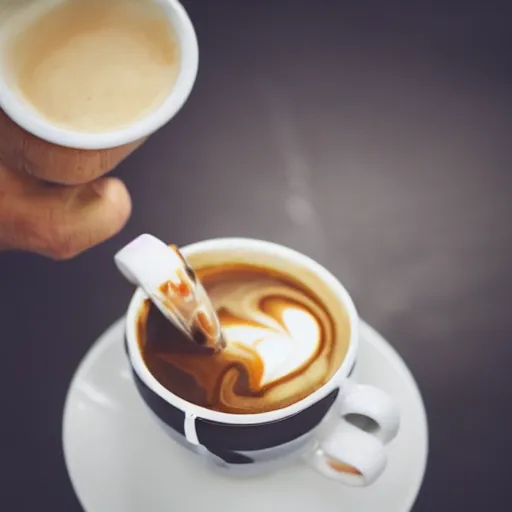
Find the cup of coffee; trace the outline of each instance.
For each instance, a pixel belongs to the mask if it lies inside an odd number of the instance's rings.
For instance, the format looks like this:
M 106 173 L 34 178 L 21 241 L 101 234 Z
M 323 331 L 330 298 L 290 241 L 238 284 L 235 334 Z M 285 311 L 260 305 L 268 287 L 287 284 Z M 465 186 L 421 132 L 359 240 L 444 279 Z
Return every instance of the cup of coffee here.
M 188 98 L 196 78 L 198 63 L 198 45 L 193 25 L 181 4 L 175 0 L 31 0 L 22 3 L 0 27 L 0 107 L 19 125 L 31 134 L 57 145 L 80 149 L 104 149 L 124 145 L 144 138 L 165 124 L 177 113 Z
M 138 392 L 154 418 L 174 440 L 194 452 L 212 467 L 232 475 L 252 475 L 276 469 L 301 458 L 325 476 L 353 486 L 366 486 L 375 481 L 386 467 L 386 445 L 394 439 L 399 429 L 399 413 L 392 399 L 382 390 L 356 382 L 359 320 L 352 299 L 340 282 L 324 267 L 301 253 L 274 243 L 242 238 L 226 238 L 195 243 L 182 249 L 184 258 L 204 287 L 218 316 L 226 345 L 220 352 L 189 342 L 180 330 L 165 318 L 141 289 L 137 289 L 129 305 L 126 317 L 126 350 Z M 153 274 L 166 271 L 158 268 Z

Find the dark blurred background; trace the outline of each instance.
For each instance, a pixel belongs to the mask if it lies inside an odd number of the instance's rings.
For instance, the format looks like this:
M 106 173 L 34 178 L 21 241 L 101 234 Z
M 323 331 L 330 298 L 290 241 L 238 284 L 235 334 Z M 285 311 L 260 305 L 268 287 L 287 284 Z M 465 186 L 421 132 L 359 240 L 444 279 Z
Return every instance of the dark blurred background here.
M 305 252 L 330 268 L 348 286 L 364 319 L 382 332 L 402 355 L 416 376 L 426 402 L 430 431 L 430 455 L 426 478 L 414 510 L 420 512 L 445 511 L 508 511 L 512 497 L 509 473 L 512 390 L 512 228 L 512 15 L 508 2 L 429 2 L 302 0 L 189 0 L 184 2 L 197 28 L 201 54 L 198 82 L 188 103 L 175 119 L 115 171 L 126 181 L 134 200 L 133 217 L 125 230 L 114 239 L 70 262 L 56 263 L 28 254 L 0 254 L 1 346 L 2 511 L 72 511 L 80 509 L 67 477 L 61 446 L 61 417 L 66 390 L 77 364 L 100 333 L 124 312 L 132 290 L 117 273 L 112 262 L 114 251 L 143 231 L 181 245 L 205 238 L 240 235 L 277 241 Z

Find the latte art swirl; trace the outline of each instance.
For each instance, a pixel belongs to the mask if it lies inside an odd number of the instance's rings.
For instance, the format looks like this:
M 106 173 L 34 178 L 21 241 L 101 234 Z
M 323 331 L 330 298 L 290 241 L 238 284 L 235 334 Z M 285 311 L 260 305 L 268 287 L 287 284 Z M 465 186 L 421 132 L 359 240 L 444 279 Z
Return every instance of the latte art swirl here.
M 326 314 L 314 301 L 299 291 L 270 279 L 258 279 L 253 282 L 236 283 L 231 282 L 214 285 L 208 292 L 218 312 L 227 345 L 226 351 L 234 356 L 241 351 L 250 353 L 253 358 L 259 358 L 264 372 L 256 386 L 261 389 L 297 372 L 309 364 L 317 357 L 325 356 L 324 341 L 332 338 L 332 327 Z
M 226 345 L 225 349 L 219 353 L 185 343 L 179 332 L 170 325 L 151 304 L 147 303 L 140 316 L 139 337 L 144 358 L 152 374 L 172 392 L 193 403 L 219 411 L 235 413 L 258 413 L 285 407 L 305 397 L 323 385 L 335 373 L 343 358 L 346 348 L 339 340 L 349 336 L 338 336 L 334 322 L 325 306 L 309 291 L 285 276 L 259 267 L 210 267 L 197 272 L 218 314 Z

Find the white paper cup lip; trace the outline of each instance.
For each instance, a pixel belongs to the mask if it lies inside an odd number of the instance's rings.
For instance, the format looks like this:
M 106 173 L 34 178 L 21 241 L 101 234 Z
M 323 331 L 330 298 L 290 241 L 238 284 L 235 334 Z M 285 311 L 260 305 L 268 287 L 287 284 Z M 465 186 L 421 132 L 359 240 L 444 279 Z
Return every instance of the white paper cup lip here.
M 197 75 L 199 56 L 197 37 L 192 23 L 186 11 L 178 0 L 154 0 L 162 6 L 174 27 L 180 50 L 180 69 L 175 84 L 162 104 L 146 116 L 125 127 L 111 131 L 98 133 L 87 133 L 71 130 L 57 126 L 48 121 L 26 102 L 12 86 L 9 79 L 8 73 L 0 72 L 0 107 L 12 120 L 26 131 L 39 138 L 58 145 L 75 149 L 98 150 L 121 146 L 142 139 L 156 131 L 164 125 L 177 114 L 188 98 L 192 90 Z M 2 61 L 2 67 L 6 64 Z

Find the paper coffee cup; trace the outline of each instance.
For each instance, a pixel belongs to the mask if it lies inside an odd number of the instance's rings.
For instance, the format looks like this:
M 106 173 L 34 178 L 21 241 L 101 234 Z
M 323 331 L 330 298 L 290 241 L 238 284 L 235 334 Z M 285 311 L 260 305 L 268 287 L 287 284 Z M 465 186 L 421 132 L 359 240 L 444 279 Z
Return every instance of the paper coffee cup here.
M 15 9 L 10 2 L 11 9 L 5 10 L 0 21 L 0 108 L 16 123 L 28 132 L 39 138 L 60 146 L 79 149 L 96 150 L 121 146 L 144 138 L 156 131 L 176 115 L 188 98 L 196 78 L 198 66 L 198 47 L 196 35 L 191 21 L 182 5 L 176 0 L 145 0 L 149 2 L 156 2 L 161 8 L 174 32 L 179 52 L 179 67 L 174 85 L 161 103 L 147 114 L 131 122 L 111 131 L 76 131 L 52 122 L 26 101 L 15 84 L 14 76 L 6 55 L 8 43 L 20 26 L 31 22 L 69 0 L 24 1 Z M 89 71 L 94 74 L 94 68 Z

